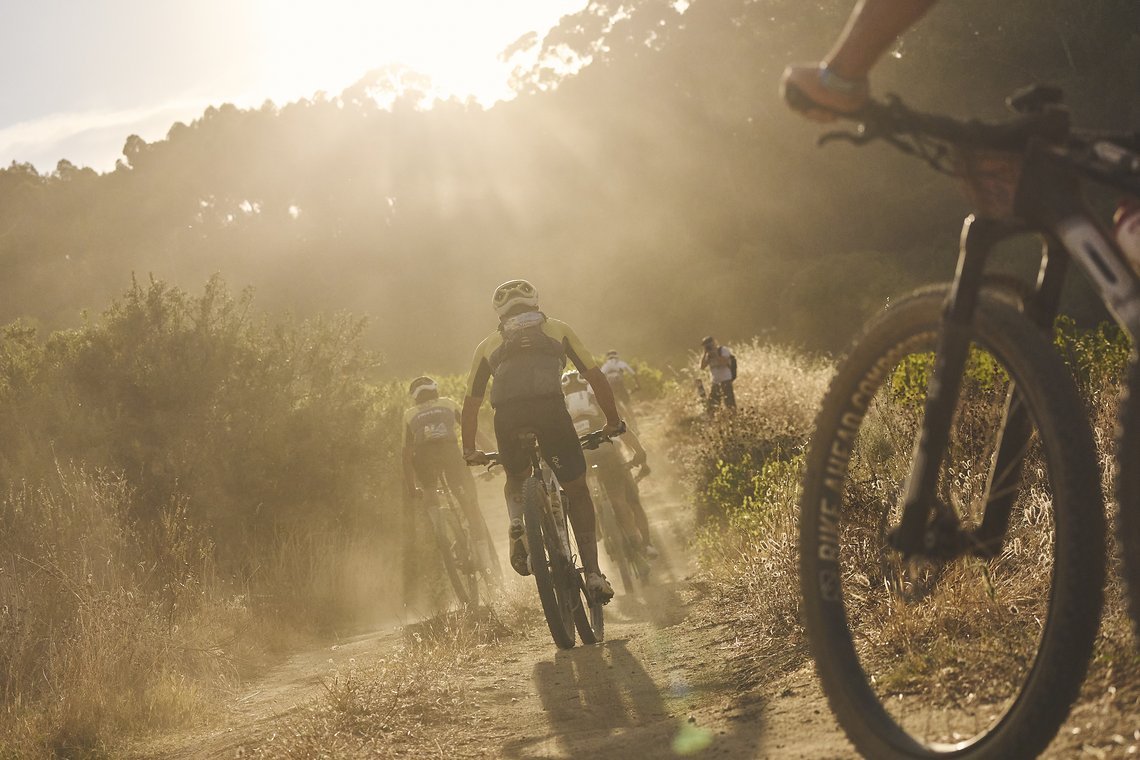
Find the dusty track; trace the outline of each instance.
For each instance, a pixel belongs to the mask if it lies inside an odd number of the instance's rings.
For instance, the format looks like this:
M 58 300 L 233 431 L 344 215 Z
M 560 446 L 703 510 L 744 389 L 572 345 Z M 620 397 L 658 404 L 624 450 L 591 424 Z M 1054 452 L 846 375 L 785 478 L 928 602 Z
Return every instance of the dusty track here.
M 809 670 L 757 692 L 743 694 L 727 661 L 736 645 L 728 626 L 707 624 L 700 616 L 701 584 L 690 577 L 681 541 L 687 533 L 688 508 L 668 494 L 659 475 L 647 481 L 646 504 L 663 553 L 653 584 L 634 596 L 620 593 L 607 610 L 607 641 L 600 645 L 561 651 L 554 646 L 543 624 L 487 647 L 460 675 L 474 699 L 427 743 L 441 757 L 560 758 L 564 757 L 613 758 L 691 756 L 727 758 L 839 758 L 853 755 L 827 712 Z M 323 683 L 352 660 L 361 665 L 396 653 L 404 640 L 399 625 L 326 647 L 296 654 L 259 680 L 232 696 L 209 727 L 173 735 L 137 748 L 134 757 L 210 758 L 242 756 L 286 725 L 291 715 L 325 695 Z M 499 535 L 500 482 L 480 482 L 481 501 L 494 535 Z M 518 586 L 538 604 L 531 579 L 511 579 Z
M 798 758 L 851 757 L 850 751 L 826 712 L 808 671 L 758 693 L 740 695 L 732 674 L 724 664 L 734 645 L 724 627 L 703 625 L 690 614 L 700 588 L 687 580 L 656 587 L 642 598 L 614 602 L 605 644 L 558 651 L 542 628 L 489 648 L 465 673 L 469 691 L 476 696 L 466 712 L 440 731 L 439 757 L 612 758 L 690 756 L 729 758 L 789 757 Z M 245 747 L 263 743 L 291 713 L 323 694 L 322 682 L 336 665 L 385 656 L 400 644 L 399 632 L 388 632 L 297 655 L 229 702 L 220 726 L 167 739 L 137 752 L 138 757 L 208 758 L 241 756 Z

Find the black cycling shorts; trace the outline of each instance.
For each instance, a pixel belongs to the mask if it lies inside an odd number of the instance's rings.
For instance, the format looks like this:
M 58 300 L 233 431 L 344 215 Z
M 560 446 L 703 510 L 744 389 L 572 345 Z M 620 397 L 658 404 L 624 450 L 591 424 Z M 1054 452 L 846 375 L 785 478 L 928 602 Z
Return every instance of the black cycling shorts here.
M 518 434 L 531 431 L 536 434 L 542 455 L 562 483 L 570 482 L 584 476 L 586 468 L 585 460 L 573 423 L 567 410 L 563 396 L 516 400 L 501 404 L 495 411 L 494 424 L 501 461 L 508 476 L 525 476 L 530 463 L 527 450 Z

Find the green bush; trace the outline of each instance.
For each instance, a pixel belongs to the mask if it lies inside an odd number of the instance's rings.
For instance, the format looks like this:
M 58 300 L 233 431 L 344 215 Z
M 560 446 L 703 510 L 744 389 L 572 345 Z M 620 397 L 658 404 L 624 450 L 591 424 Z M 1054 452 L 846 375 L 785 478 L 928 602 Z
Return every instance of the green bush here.
M 1124 377 L 1132 346 L 1127 334 L 1113 323 L 1102 322 L 1094 328 L 1079 328 L 1071 317 L 1063 315 L 1057 318 L 1054 328 L 1054 345 L 1064 358 L 1075 378 L 1083 397 L 1091 401 L 1098 399 L 1106 392 L 1110 392 L 1120 384 Z
M 1115 401 L 1117 390 L 1124 377 L 1131 349 L 1131 343 L 1126 334 L 1113 323 L 1101 323 L 1094 328 L 1080 328 L 1070 316 L 1062 315 L 1055 320 L 1052 342 L 1067 364 L 1082 395 L 1091 407 L 1107 392 L 1109 402 Z M 890 382 L 895 400 L 909 404 L 922 403 L 926 393 L 926 386 L 933 371 L 934 353 L 907 356 L 895 370 Z M 1008 379 L 1004 370 L 988 352 L 971 347 L 966 369 L 965 396 L 1003 386 Z
M 186 719 L 200 711 L 198 692 L 234 672 L 236 651 L 249 662 L 286 631 L 329 630 L 385 606 L 381 581 L 399 566 L 395 553 L 401 517 L 397 495 L 402 390 L 368 379 L 380 359 L 361 347 L 362 321 L 345 315 L 272 321 L 253 315 L 251 294 L 232 297 L 217 277 L 196 297 L 157 281 L 133 285 L 101 315 L 81 327 L 40 338 L 32 328 L 18 323 L 0 329 L 0 495 L 0 664 L 3 669 L 0 754 L 105 754 L 123 732 Z
M 727 526 L 746 535 L 763 535 L 782 515 L 787 508 L 795 503 L 797 487 L 803 475 L 804 455 L 800 453 L 775 452 L 765 461 L 758 463 L 753 461 L 752 454 L 746 452 L 740 462 L 732 463 L 721 461 L 717 462 L 717 474 L 709 484 L 706 497 L 710 502 L 718 505 L 727 518 Z
M 393 425 L 393 393 L 366 381 L 366 371 L 378 361 L 359 344 L 363 323 L 345 315 L 273 324 L 252 315 L 250 293 L 233 299 L 216 277 L 198 299 L 158 281 L 134 286 L 101 316 L 78 330 L 55 334 L 38 346 L 30 329 L 11 325 L 0 337 L 0 452 L 0 484 L 44 476 L 57 455 L 123 474 L 135 494 L 131 516 L 145 522 L 157 519 L 156 506 L 185 497 L 190 520 L 208 528 L 224 563 L 243 563 L 273 541 L 282 526 L 346 529 L 384 507 L 381 494 L 394 473 L 399 424 Z

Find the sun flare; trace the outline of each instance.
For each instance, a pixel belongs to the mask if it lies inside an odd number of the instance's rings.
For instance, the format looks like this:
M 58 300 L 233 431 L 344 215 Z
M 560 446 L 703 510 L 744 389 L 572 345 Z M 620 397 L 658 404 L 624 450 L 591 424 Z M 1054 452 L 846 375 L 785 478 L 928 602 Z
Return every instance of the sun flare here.
M 262 31 L 259 65 L 264 91 L 275 99 L 289 99 L 319 91 L 336 92 L 360 78 L 366 71 L 392 64 L 404 65 L 431 78 L 431 96 L 472 98 L 486 105 L 511 96 L 507 78 L 514 63 L 500 60 L 498 53 L 527 31 L 544 32 L 562 16 L 584 6 L 584 0 L 510 0 L 494 2 L 463 2 L 459 0 L 419 0 L 415 2 L 362 2 L 358 0 L 297 0 L 292 2 L 258 1 L 258 26 Z

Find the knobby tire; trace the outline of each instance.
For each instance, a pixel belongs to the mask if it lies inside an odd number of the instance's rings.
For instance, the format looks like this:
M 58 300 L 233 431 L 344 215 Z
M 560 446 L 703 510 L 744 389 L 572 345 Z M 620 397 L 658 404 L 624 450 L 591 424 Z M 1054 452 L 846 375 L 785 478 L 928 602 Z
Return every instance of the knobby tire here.
M 479 601 L 475 575 L 462 568 L 453 548 L 459 540 L 467 541 L 467 552 L 471 551 L 469 540 L 459 529 L 456 523 L 458 519 L 449 504 L 441 503 L 438 507 L 438 515 L 439 525 L 433 526 L 437 544 L 447 575 L 459 602 L 466 605 L 476 605 Z M 450 500 L 449 494 L 444 494 L 445 499 Z
M 1116 465 L 1116 492 L 1118 507 L 1117 530 L 1127 589 L 1128 607 L 1137 641 L 1140 642 L 1140 467 L 1136 466 L 1140 458 L 1140 362 L 1134 352 L 1129 365 L 1126 397 L 1120 402 Z
M 997 360 L 1029 409 L 1040 459 L 1048 466 L 1052 521 L 1052 566 L 1041 582 L 1048 583 L 1046 614 L 1038 632 L 1025 637 L 1034 640 L 1037 654 L 1003 703 L 1004 714 L 960 712 L 957 706 L 943 707 L 932 697 L 930 715 L 982 724 L 980 733 L 946 740 L 908 734 L 901 724 L 911 717 L 900 705 L 945 687 L 931 679 L 918 685 L 898 686 L 897 702 L 889 684 L 881 680 L 890 665 L 877 668 L 873 659 L 868 673 L 858 652 L 874 652 L 871 636 L 856 638 L 850 623 L 871 622 L 867 629 L 882 634 L 864 599 L 872 593 L 890 596 L 879 581 L 845 571 L 847 563 L 856 568 L 865 544 L 842 542 L 868 524 L 867 535 L 874 535 L 874 517 L 864 518 L 859 511 L 876 499 L 859 499 L 860 489 L 869 486 L 854 479 L 857 460 L 853 440 L 873 440 L 877 419 L 868 413 L 874 399 L 891 394 L 894 361 L 917 350 L 933 351 L 948 288 L 940 286 L 919 291 L 895 303 L 870 323 L 840 365 L 818 415 L 808 457 L 801 504 L 800 535 L 800 576 L 804 618 L 811 650 L 829 704 L 855 747 L 867 758 L 955 758 L 973 760 L 1007 760 L 1037 756 L 1052 740 L 1077 696 L 1090 659 L 1101 610 L 1105 572 L 1103 500 L 1091 433 L 1072 378 L 1044 335 L 1012 305 L 982 293 L 974 320 L 972 340 Z M 1133 403 L 1126 428 L 1134 462 L 1140 448 L 1140 412 Z M 1140 522 L 1134 509 L 1122 513 L 1134 556 L 1140 548 Z M 963 679 L 979 677 L 970 668 L 990 676 L 990 657 L 963 664 Z M 1124 485 L 1131 504 L 1137 504 L 1140 472 Z M 892 480 L 879 492 L 889 513 L 895 492 Z M 1004 653 L 1000 630 L 992 644 L 995 660 Z M 985 565 L 984 573 L 997 573 L 1004 556 Z M 923 593 L 920 583 L 902 584 L 903 593 Z M 935 574 L 932 583 L 947 583 L 947 576 Z M 1137 559 L 1130 568 L 1134 580 L 1139 571 Z M 899 435 L 901 452 L 907 438 Z

